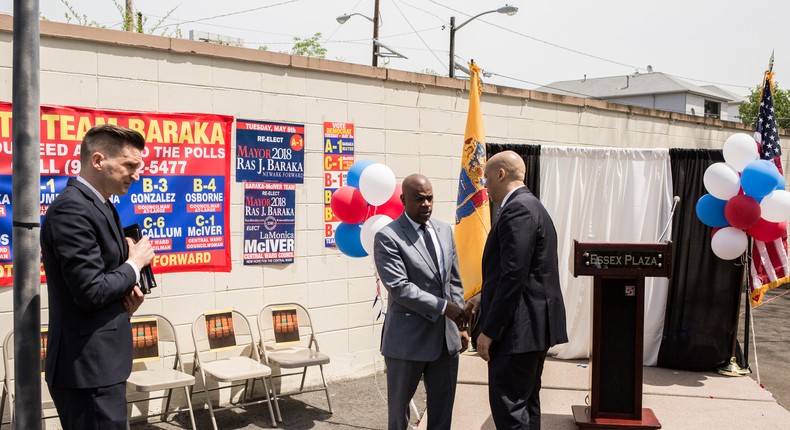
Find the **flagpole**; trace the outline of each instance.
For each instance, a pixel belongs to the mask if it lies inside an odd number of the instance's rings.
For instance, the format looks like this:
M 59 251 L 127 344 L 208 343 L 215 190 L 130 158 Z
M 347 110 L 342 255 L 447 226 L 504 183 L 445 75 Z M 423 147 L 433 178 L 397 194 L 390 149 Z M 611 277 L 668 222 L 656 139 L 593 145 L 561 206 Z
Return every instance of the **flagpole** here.
M 747 277 L 745 288 L 745 315 L 744 338 L 744 350 L 743 354 L 744 358 L 744 363 L 743 367 L 751 373 L 749 362 L 749 346 L 750 342 L 749 339 L 751 320 L 751 297 L 748 284 L 749 281 Z M 754 239 L 750 237 L 747 249 L 747 261 L 748 265 L 743 270 L 748 274 L 752 265 L 752 260 L 753 256 L 752 253 L 753 241 Z
M 747 367 L 742 367 L 738 364 L 737 355 L 736 357 L 738 328 L 740 317 L 741 296 L 748 295 L 748 277 L 749 269 L 748 265 L 749 261 L 747 251 L 747 257 L 744 262 L 742 258 L 743 265 L 742 276 L 742 281 L 739 286 L 738 295 L 738 303 L 735 309 L 735 324 L 732 332 L 731 345 L 731 356 L 728 362 L 717 368 L 717 373 L 728 376 L 748 376 L 751 372 Z M 746 302 L 747 306 L 750 304 L 747 296 Z

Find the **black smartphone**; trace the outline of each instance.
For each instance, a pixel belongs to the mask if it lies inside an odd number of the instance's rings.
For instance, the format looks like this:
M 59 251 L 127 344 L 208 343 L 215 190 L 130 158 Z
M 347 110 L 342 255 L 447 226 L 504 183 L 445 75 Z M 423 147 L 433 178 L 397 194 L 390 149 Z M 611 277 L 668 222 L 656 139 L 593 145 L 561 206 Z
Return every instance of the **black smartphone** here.
M 140 280 L 139 284 L 141 291 L 145 294 L 150 294 L 153 287 L 154 289 L 157 285 L 150 264 L 141 269 L 140 274 Z M 141 230 L 139 224 L 134 224 L 124 227 L 124 236 L 132 239 L 135 243 L 142 238 Z

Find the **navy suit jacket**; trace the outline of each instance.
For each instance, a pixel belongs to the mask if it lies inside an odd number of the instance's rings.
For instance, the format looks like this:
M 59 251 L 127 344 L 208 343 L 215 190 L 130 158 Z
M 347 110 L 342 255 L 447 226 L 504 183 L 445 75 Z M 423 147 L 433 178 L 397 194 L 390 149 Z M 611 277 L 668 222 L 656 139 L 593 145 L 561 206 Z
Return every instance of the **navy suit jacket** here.
M 559 280 L 556 231 L 552 220 L 542 204 L 525 186 L 516 190 L 500 210 L 486 241 L 482 263 L 483 282 L 482 286 L 480 326 L 482 332 L 493 339 L 490 355 L 545 351 L 556 344 L 567 342 L 565 309 Z
M 94 192 L 73 177 L 47 210 L 41 229 L 42 256 L 47 278 L 49 305 L 48 343 L 46 361 L 46 379 L 50 386 L 62 388 L 92 388 L 111 385 L 125 381 L 131 372 L 132 358 L 132 342 L 130 318 L 123 305 L 122 298 L 133 290 L 137 276 L 130 264 L 124 264 L 128 251 L 123 235 L 117 226 L 113 213 Z

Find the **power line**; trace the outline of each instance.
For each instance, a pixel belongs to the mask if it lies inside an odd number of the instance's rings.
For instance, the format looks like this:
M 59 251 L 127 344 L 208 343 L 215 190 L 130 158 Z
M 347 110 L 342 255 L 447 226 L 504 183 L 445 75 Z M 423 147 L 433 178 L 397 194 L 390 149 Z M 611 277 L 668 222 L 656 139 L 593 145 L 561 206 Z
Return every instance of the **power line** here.
M 394 1 L 393 4 L 398 11 L 409 26 L 413 31 L 414 33 L 426 47 L 436 59 L 440 63 L 444 69 L 448 69 L 444 64 L 430 47 L 424 40 L 412 25 L 405 15 Z
M 400 0 L 394 0 L 412 8 L 433 16 L 435 17 L 446 26 L 448 24 L 448 22 L 445 18 L 441 17 L 434 13 L 405 2 L 406 1 Z
M 159 27 L 165 27 L 189 23 L 193 23 L 236 15 L 265 9 L 283 5 L 300 1 L 301 0 L 289 0 L 281 2 L 240 11 L 239 11 L 202 18 L 191 20 L 178 20 L 174 19 L 175 21 L 179 21 L 181 22 L 170 24 L 163 25 Z
M 617 65 L 643 71 L 647 71 L 645 68 L 629 64 L 588 53 L 564 46 L 523 33 L 490 22 L 480 18 L 480 21 L 492 26 L 531 40 L 580 55 Z M 748 86 L 710 81 L 694 78 L 685 77 L 668 73 L 664 73 L 678 78 L 711 84 L 751 89 L 752 87 Z M 442 4 L 434 0 L 429 0 L 430 2 L 447 9 L 465 16 L 471 16 L 461 11 Z
M 343 24 L 338 23 L 338 25 L 336 26 L 334 31 L 327 37 L 326 42 L 329 42 L 334 35 L 340 28 Z M 352 8 L 350 13 L 354 13 L 354 12 L 359 5 L 362 0 L 358 0 L 354 7 Z

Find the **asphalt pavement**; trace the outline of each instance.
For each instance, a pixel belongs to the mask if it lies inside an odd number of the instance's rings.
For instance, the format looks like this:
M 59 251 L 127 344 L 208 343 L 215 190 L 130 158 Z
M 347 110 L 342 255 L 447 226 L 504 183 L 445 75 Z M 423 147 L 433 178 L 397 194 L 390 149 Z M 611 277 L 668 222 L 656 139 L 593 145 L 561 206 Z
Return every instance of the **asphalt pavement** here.
M 759 307 L 753 309 L 753 326 L 754 336 L 749 345 L 749 367 L 752 371 L 751 378 L 760 383 L 769 391 L 780 405 L 786 409 L 790 410 L 790 287 L 785 286 L 768 291 Z M 745 314 L 741 311 L 739 340 L 743 346 L 743 334 Z
M 790 358 L 790 291 L 786 287 L 769 291 L 760 307 L 753 310 L 755 340 L 749 344 L 751 377 L 725 377 L 712 372 L 687 372 L 656 368 L 645 368 L 644 404 L 655 411 L 665 429 L 704 428 L 728 428 L 781 429 L 790 428 L 790 369 L 787 362 Z M 288 430 L 325 429 L 386 429 L 386 376 L 381 373 L 367 377 L 329 382 L 334 412 L 329 414 L 323 392 L 314 392 L 281 399 L 280 404 L 283 420 L 277 427 Z M 589 384 L 589 370 L 586 360 L 565 361 L 549 359 L 544 379 L 544 429 L 575 429 L 570 405 L 584 404 Z M 487 402 L 484 363 L 475 355 L 466 355 L 462 358 L 453 429 L 493 429 Z M 217 413 L 218 428 L 223 429 L 259 429 L 272 427 L 265 403 Z M 188 414 L 182 412 L 170 418 L 169 422 L 133 423 L 132 430 L 152 429 L 167 430 L 189 428 Z M 209 412 L 197 402 L 196 422 L 199 429 L 211 429 Z M 425 390 L 419 388 L 415 403 L 420 412 L 425 410 Z M 743 328 L 741 324 L 740 337 L 742 342 Z

